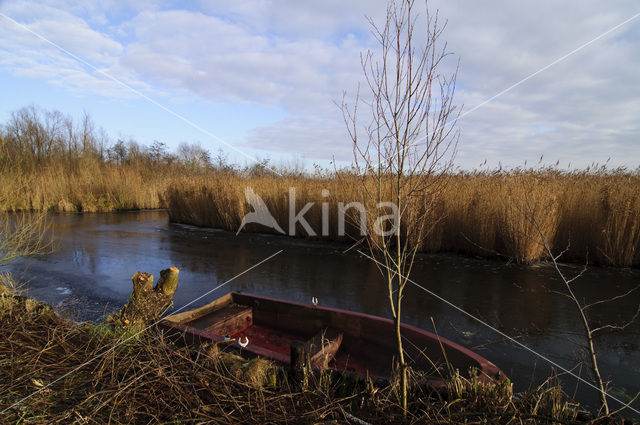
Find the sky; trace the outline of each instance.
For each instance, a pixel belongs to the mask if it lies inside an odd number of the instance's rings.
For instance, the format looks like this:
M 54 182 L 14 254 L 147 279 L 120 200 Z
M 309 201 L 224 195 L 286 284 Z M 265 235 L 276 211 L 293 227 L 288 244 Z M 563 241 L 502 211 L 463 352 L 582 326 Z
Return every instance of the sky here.
M 249 164 L 256 158 L 270 157 L 273 163 L 348 164 L 353 160 L 352 145 L 337 103 L 365 88 L 360 59 L 361 52 L 380 52 L 368 20 L 383 23 L 387 2 L 378 0 L 324 1 L 274 0 L 165 2 L 151 0 L 125 1 L 26 1 L 0 0 L 0 123 L 6 123 L 12 112 L 31 104 L 79 118 L 84 110 L 114 139 L 133 139 L 148 145 L 157 139 L 174 149 L 180 142 L 199 143 L 214 154 L 222 148 L 233 162 Z M 455 165 L 462 169 L 513 167 L 537 164 L 542 155 L 544 164 L 574 169 L 597 163 L 636 169 L 640 164 L 640 4 L 631 0 L 605 2 L 589 0 L 490 1 L 430 0 L 427 7 L 447 25 L 440 39 L 451 53 L 438 71 L 448 76 L 459 66 L 454 102 L 464 116 L 458 121 L 460 137 Z M 416 1 L 418 25 L 426 19 L 426 3 Z M 424 25 L 417 26 L 418 40 L 424 36 Z

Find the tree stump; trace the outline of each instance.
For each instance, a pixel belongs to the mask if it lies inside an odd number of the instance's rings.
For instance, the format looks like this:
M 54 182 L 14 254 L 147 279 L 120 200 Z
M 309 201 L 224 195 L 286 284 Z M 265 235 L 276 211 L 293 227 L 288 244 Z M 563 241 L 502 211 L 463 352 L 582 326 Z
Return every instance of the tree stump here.
M 146 273 L 136 272 L 132 278 L 133 286 L 133 300 L 141 300 L 145 298 L 153 289 L 153 282 L 154 278 L 152 274 Z
M 171 267 L 160 272 L 160 278 L 154 288 L 153 285 L 154 278 L 152 274 L 137 272 L 132 276 L 133 291 L 128 302 L 114 319 L 122 326 L 134 326 L 138 327 L 147 325 L 156 322 L 166 310 L 173 305 L 173 297 L 177 290 L 179 271 L 176 267 Z

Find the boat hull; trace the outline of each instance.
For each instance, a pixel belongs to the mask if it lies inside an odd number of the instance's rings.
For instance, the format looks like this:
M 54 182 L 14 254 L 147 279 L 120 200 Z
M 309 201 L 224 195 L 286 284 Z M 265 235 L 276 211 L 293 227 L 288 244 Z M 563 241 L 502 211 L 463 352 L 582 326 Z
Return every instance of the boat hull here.
M 350 371 L 363 375 L 380 378 L 389 378 L 392 374 L 393 360 L 396 352 L 394 324 L 392 320 L 376 316 L 328 307 L 307 305 L 278 299 L 242 293 L 232 292 L 200 308 L 170 316 L 161 322 L 160 326 L 179 335 L 189 343 L 211 341 L 228 345 L 247 354 L 259 355 L 286 364 L 290 364 L 291 344 L 296 341 L 308 341 L 323 330 L 330 329 L 340 334 L 340 341 L 330 360 L 324 364 L 332 369 Z M 458 370 L 463 375 L 467 375 L 471 369 L 477 369 L 480 381 L 502 380 L 504 376 L 494 364 L 476 353 L 447 339 L 410 325 L 401 324 L 406 358 L 412 368 L 423 371 L 432 376 L 429 383 L 438 387 L 450 366 Z M 241 345 L 247 338 L 249 342 L 245 347 Z M 232 323 L 220 323 L 225 320 Z

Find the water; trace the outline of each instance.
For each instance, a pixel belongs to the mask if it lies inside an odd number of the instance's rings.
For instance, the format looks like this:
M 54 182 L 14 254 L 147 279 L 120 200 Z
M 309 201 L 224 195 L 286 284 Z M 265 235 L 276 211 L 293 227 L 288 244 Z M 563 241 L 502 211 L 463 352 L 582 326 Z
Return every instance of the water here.
M 125 304 L 131 291 L 131 276 L 137 271 L 151 272 L 157 278 L 161 269 L 176 265 L 180 270 L 180 283 L 174 306 L 180 308 L 221 284 L 221 288 L 188 307 L 198 307 L 234 289 L 306 303 L 316 296 L 320 304 L 390 317 L 386 287 L 376 266 L 347 246 L 278 236 L 242 234 L 170 224 L 164 211 L 126 213 L 50 215 L 57 242 L 54 254 L 20 263 L 13 268 L 18 277 L 29 280 L 27 288 L 31 296 L 72 311 L 78 320 L 95 320 Z M 568 299 L 551 291 L 562 291 L 561 283 L 549 265 L 523 266 L 501 262 L 442 255 L 422 255 L 417 258 L 412 277 L 419 284 L 564 367 L 572 369 L 585 354 L 580 346 L 581 325 L 575 308 Z M 433 331 L 432 317 L 438 333 L 479 353 L 499 366 L 514 382 L 518 391 L 537 384 L 551 373 L 550 364 L 411 284 L 403 304 L 403 321 Z M 640 325 L 635 323 L 622 331 L 604 334 L 596 340 L 602 376 L 612 381 L 612 395 L 626 399 L 640 391 Z M 590 302 L 623 293 L 640 284 L 640 270 L 591 267 L 574 285 L 580 297 Z M 633 315 L 640 301 L 640 290 L 613 304 L 592 308 L 591 317 L 596 324 L 617 323 Z M 597 392 L 567 376 L 563 380 L 566 391 L 592 407 L 597 405 Z M 225 284 L 230 279 L 280 250 L 283 252 L 247 273 Z M 578 367 L 574 371 L 588 378 L 586 367 Z M 580 266 L 565 266 L 568 272 L 579 272 Z M 633 406 L 640 411 L 640 401 Z M 613 400 L 610 407 L 618 408 Z

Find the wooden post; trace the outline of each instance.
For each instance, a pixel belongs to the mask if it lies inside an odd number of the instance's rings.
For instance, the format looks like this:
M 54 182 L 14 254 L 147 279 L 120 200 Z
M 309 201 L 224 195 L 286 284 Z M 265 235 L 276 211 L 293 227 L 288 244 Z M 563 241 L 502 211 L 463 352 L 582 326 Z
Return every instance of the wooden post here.
M 298 341 L 293 341 L 290 346 L 290 374 L 296 384 L 300 386 L 300 388 L 305 388 L 307 380 L 307 372 L 306 361 L 307 355 L 305 343 Z

